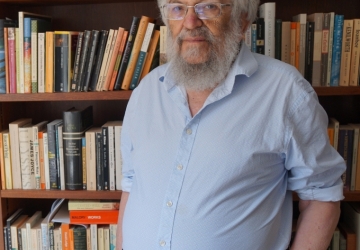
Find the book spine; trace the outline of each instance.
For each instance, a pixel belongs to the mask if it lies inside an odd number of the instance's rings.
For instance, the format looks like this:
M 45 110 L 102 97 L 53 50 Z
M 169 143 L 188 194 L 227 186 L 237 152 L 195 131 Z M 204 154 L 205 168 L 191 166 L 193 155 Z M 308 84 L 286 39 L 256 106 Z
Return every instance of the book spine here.
M 18 51 L 19 57 L 18 56 L 19 62 L 19 67 L 17 67 L 17 70 L 19 70 L 19 91 L 16 92 L 19 93 L 24 93 L 25 88 L 24 81 L 24 36 L 24 12 L 20 11 L 18 14 L 19 31 L 18 33 L 19 35 L 17 40 L 19 41 Z
M 354 19 L 354 29 L 353 33 L 352 50 L 351 60 L 350 67 L 350 74 L 349 85 L 352 86 L 358 86 L 359 73 L 360 55 L 359 57 L 360 51 L 360 47 L 359 43 L 360 39 L 360 19 Z
M 290 38 L 291 36 L 290 49 L 290 64 L 295 67 L 296 65 L 296 22 L 291 22 L 291 33 Z
M 256 53 L 263 54 L 265 54 L 265 27 L 264 18 L 258 18 L 256 21 L 256 32 L 257 30 L 256 36 L 257 34 L 256 41 Z
M 279 60 L 281 60 L 281 42 L 282 24 L 282 19 L 276 19 L 275 22 L 275 58 Z
M 32 175 L 34 175 L 34 171 L 32 171 L 30 164 L 30 128 L 26 127 L 24 128 L 19 128 L 19 149 L 20 157 L 21 175 L 22 189 L 33 189 L 34 187 L 32 184 Z
M 90 228 L 91 240 L 91 250 L 98 250 L 97 233 L 97 224 L 90 224 Z
M 159 65 L 165 64 L 167 62 L 166 51 L 166 44 L 167 30 L 167 26 L 163 25 L 161 25 L 160 28 L 160 35 L 159 50 L 160 48 L 159 55 Z
M 46 61 L 45 68 L 45 92 L 48 93 L 53 93 L 54 91 L 54 32 L 48 31 L 46 33 L 46 41 L 45 39 L 46 47 L 46 52 L 45 63 Z
M 70 72 L 68 72 L 69 54 L 69 34 L 59 34 L 55 32 L 54 35 L 54 43 L 55 41 L 54 48 L 54 91 L 57 92 L 67 92 L 69 84 L 70 84 L 68 81 Z
M 160 31 L 157 29 L 155 29 L 153 33 L 153 35 L 150 42 L 149 47 L 145 60 L 140 79 L 141 80 L 150 72 L 150 68 L 153 60 L 154 60 L 154 58 L 158 43 L 159 43 Z
M 115 83 L 114 90 L 118 90 L 121 88 L 122 84 L 129 61 L 131 53 L 134 43 L 134 41 L 136 38 L 138 27 L 139 29 L 140 18 L 134 16 L 132 20 L 132 23 L 130 28 L 129 35 L 124 52 L 120 65 L 117 77 Z
M 47 129 L 48 145 L 48 153 L 49 169 L 49 173 L 50 189 L 55 189 L 57 190 L 59 186 L 58 179 L 58 174 L 56 160 L 56 149 L 55 126 L 53 125 L 48 125 Z
M 38 45 L 38 20 L 34 19 L 32 19 L 31 22 L 31 85 L 32 93 L 37 93 L 38 91 L 37 71 L 37 66 L 38 68 L 37 61 L 38 63 L 37 55 L 38 55 L 37 51 Z
M 41 189 L 41 177 L 40 164 L 39 145 L 38 127 L 33 127 L 32 132 L 32 136 L 33 142 L 32 141 L 33 147 L 33 153 L 32 155 L 30 150 L 30 154 L 31 164 L 32 164 L 34 168 L 35 182 L 35 189 Z
M 0 20 L 0 93 L 6 93 L 6 75 L 5 60 L 4 35 L 4 20 Z
M 92 201 L 86 202 L 82 201 L 70 200 L 68 204 L 68 210 L 72 210 L 70 211 L 77 210 L 119 210 L 119 205 L 120 205 L 119 201 Z
M 333 53 L 333 45 L 334 27 L 334 16 L 335 16 L 334 12 L 331 12 L 330 14 L 330 18 L 329 35 L 328 53 L 327 76 L 326 85 L 327 86 L 332 86 L 330 85 L 331 75 L 332 55 Z
M 264 27 L 265 33 L 265 48 L 264 46 L 265 51 L 265 55 L 275 58 L 275 14 L 276 6 L 275 2 L 271 2 L 273 3 L 265 3 L 261 5 L 260 5 L 259 9 L 260 13 L 260 17 L 264 18 L 265 28 Z
M 20 82 L 20 53 L 18 53 L 20 49 L 19 48 L 20 44 L 19 39 L 20 41 L 19 34 L 19 28 L 15 28 L 15 38 L 16 60 L 16 93 L 21 93 Z M 0 92 L 1 90 L 1 84 L 0 86 Z
M 295 36 L 295 67 L 300 71 L 300 39 L 300 22 L 296 22 L 296 26 L 295 31 L 296 35 Z
M 38 83 L 38 92 L 40 93 L 44 93 L 45 91 L 45 33 L 38 33 L 38 69 L 37 67 L 38 73 L 38 79 L 37 77 Z
M 10 146 L 10 142 L 9 133 L 3 133 L 3 149 L 5 169 L 5 173 L 6 179 L 5 177 L 6 183 L 6 189 L 12 189 L 13 187 L 12 182 L 11 159 Z
M 81 53 L 83 37 L 84 32 L 79 32 L 78 37 L 76 49 L 74 61 L 73 70 L 73 74 L 71 80 L 71 91 L 76 91 L 77 89 L 76 87 L 78 79 L 79 73 L 79 66 Z
M 32 92 L 31 85 L 31 18 L 24 18 L 24 93 L 30 93 Z
M 122 126 L 115 126 L 114 129 L 114 137 L 116 138 L 115 143 L 115 167 L 116 179 L 115 177 L 116 183 L 116 190 L 122 190 L 121 184 L 122 178 L 122 164 L 121 145 L 120 143 L 121 139 L 121 132 Z
M 257 28 L 256 21 L 254 21 L 251 25 L 251 33 L 252 37 L 251 42 L 251 50 L 252 52 L 256 52 L 256 42 L 257 32 Z
M 73 233 L 74 249 L 85 249 L 87 248 L 86 235 L 86 228 L 82 226 L 75 226 L 73 229 Z
M 93 69 L 94 69 L 95 63 L 96 50 L 98 45 L 99 39 L 99 33 L 101 33 L 97 30 L 93 30 L 92 33 L 91 42 L 90 47 L 88 52 L 89 54 L 88 58 L 88 62 L 85 73 L 84 86 L 84 91 L 88 91 L 89 89 L 90 80 Z
M 314 20 L 314 25 L 315 23 L 314 30 L 314 36 L 313 55 L 313 59 L 312 82 L 311 80 L 312 86 L 321 86 L 321 49 L 322 37 L 323 17 L 323 13 L 315 13 Z
M 95 133 L 93 132 L 87 132 L 85 133 L 86 141 L 86 170 L 87 190 L 91 190 L 95 191 L 96 189 L 96 154 L 95 137 Z
M 357 171 L 356 172 L 358 156 L 357 154 L 358 152 L 359 134 L 359 128 L 354 128 L 353 145 L 352 160 L 351 177 L 350 186 L 350 190 L 353 191 L 355 190 L 355 186 Z
M 70 210 L 69 213 L 70 223 L 73 224 L 116 224 L 118 220 L 119 210 Z
M 12 93 L 16 93 L 16 62 L 15 33 L 15 28 L 13 27 L 8 27 L 8 54 L 9 74 L 9 92 Z
M 116 250 L 116 240 L 117 228 L 117 224 L 111 224 L 109 225 L 110 231 L 110 250 Z
M 327 69 L 328 63 L 329 49 L 329 45 L 330 25 L 330 13 L 326 13 L 324 14 L 323 23 L 322 37 L 321 54 L 321 73 L 320 82 L 322 86 L 327 86 Z
M 339 86 L 340 74 L 341 55 L 342 41 L 342 36 L 344 20 L 344 16 L 342 15 L 335 15 L 334 28 L 333 47 L 332 60 L 331 73 L 330 86 Z
M 282 24 L 282 31 L 281 44 L 282 48 L 281 55 L 281 61 L 290 64 L 290 60 L 291 34 L 291 22 L 289 21 L 283 21 Z
M 4 156 L 3 141 L 3 134 L 4 133 L 0 132 L 0 167 L 1 173 L 0 171 L 1 177 L 1 188 L 2 190 L 6 190 L 6 185 L 5 168 Z
M 79 66 L 79 70 L 78 81 L 76 85 L 77 87 L 76 86 L 77 91 L 83 91 L 83 84 L 85 77 L 85 70 L 87 62 L 87 58 L 88 54 L 89 46 L 91 38 L 91 31 L 89 30 L 85 30 L 84 33 L 83 42 L 82 46 L 80 59 Z
M 109 126 L 108 129 L 108 159 L 109 177 L 109 190 L 113 191 L 114 190 L 115 190 L 115 150 L 114 152 L 115 147 L 114 142 L 115 144 L 114 130 L 114 126 Z
M 38 141 L 39 158 L 40 176 L 40 189 L 42 189 L 44 190 L 46 186 L 45 185 L 45 173 L 44 156 L 44 145 L 43 132 L 41 131 L 39 132 L 38 133 L 38 137 L 39 143 Z
M 82 175 L 83 189 L 86 190 L 87 190 L 87 173 L 86 156 L 86 138 L 84 137 L 82 137 L 82 169 L 83 177 Z
M 341 59 L 340 74 L 340 78 L 339 85 L 342 86 L 349 86 L 350 72 L 350 65 L 351 55 L 352 43 L 353 25 L 354 21 L 352 20 L 344 20 L 342 47 Z
M 100 133 L 96 133 L 96 170 L 97 174 L 96 176 L 97 190 L 104 190 L 104 170 L 102 158 L 103 158 L 102 151 L 103 146 L 102 137 L 102 132 L 98 132 Z
M 48 132 L 44 132 L 43 135 L 44 153 L 44 163 L 45 181 L 45 189 L 48 190 L 50 189 L 50 176 L 49 159 L 48 142 Z
M 305 65 L 305 76 L 304 74 L 305 79 L 309 82 L 311 82 L 312 78 L 312 71 L 313 67 L 312 66 L 313 50 L 313 46 L 314 42 L 313 43 L 314 35 L 314 22 L 307 22 L 306 48 Z
M 108 133 L 108 127 L 103 127 L 102 130 L 102 144 L 103 142 L 102 149 L 102 156 L 103 172 L 104 186 L 104 190 L 109 190 L 109 161 L 108 154 L 109 150 Z
M 59 171 L 59 182 L 60 184 L 59 189 L 64 190 L 65 190 L 65 181 L 64 162 L 64 155 L 63 136 L 63 125 L 61 125 L 57 127 L 57 131 L 56 135 L 57 141 L 57 162 L 58 166 L 57 167 Z

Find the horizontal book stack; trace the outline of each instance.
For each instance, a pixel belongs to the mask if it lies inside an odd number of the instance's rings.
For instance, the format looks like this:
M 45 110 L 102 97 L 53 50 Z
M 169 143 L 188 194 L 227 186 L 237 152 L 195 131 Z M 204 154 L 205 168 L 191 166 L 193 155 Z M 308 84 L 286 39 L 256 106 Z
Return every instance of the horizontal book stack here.
M 129 29 L 121 27 L 99 30 L 83 30 L 79 31 L 53 30 L 52 25 L 52 17 L 25 12 L 18 12 L 18 20 L 12 21 L 5 19 L 0 19 L 0 49 L 1 61 L 0 68 L 3 69 L 0 78 L 0 93 L 50 93 L 54 92 L 127 90 L 135 88 L 143 77 L 154 68 L 159 65 L 159 49 L 160 28 L 155 23 L 155 19 L 146 16 L 138 17 L 133 17 L 132 23 Z
M 250 31 L 245 33 L 245 40 L 247 45 L 254 52 L 270 56 L 290 64 L 297 68 L 302 75 L 314 86 L 358 86 L 359 82 L 360 48 L 359 44 L 360 34 L 360 17 L 356 19 L 347 19 L 346 16 L 333 12 L 325 13 L 321 12 L 313 13 L 303 13 L 293 16 L 292 20 L 282 20 L 276 18 L 276 6 L 274 2 L 264 3 L 260 6 L 260 17 L 250 26 Z
M 109 121 L 98 127 L 92 127 L 92 107 L 90 106 L 80 111 L 74 108 L 64 111 L 63 119 L 58 119 L 32 124 L 32 118 L 20 119 L 10 123 L 9 128 L 0 132 L 0 158 L 1 184 L 2 190 L 18 189 L 59 190 L 121 190 L 122 168 L 122 161 L 120 143 L 122 121 Z

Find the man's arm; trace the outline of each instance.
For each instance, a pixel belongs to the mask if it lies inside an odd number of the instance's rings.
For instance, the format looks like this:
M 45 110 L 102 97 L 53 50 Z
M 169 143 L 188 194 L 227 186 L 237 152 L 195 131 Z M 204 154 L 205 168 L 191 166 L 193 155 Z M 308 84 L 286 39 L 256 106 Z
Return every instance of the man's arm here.
M 300 200 L 299 205 L 300 215 L 298 220 L 296 233 L 294 241 L 291 250 L 326 250 L 329 245 L 340 216 L 340 202 L 326 202 L 316 201 Z
M 122 224 L 124 212 L 127 202 L 129 194 L 129 192 L 124 192 L 123 190 L 120 202 L 119 214 L 118 219 L 117 231 L 116 240 L 116 248 L 117 250 L 121 250 L 122 248 Z

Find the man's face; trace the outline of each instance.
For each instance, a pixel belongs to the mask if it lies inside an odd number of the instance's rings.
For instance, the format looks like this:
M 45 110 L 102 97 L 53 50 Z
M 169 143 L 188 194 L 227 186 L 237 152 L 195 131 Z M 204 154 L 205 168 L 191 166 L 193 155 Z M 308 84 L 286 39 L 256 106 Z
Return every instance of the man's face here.
M 211 50 L 217 54 L 223 54 L 225 32 L 229 30 L 230 26 L 231 6 L 223 6 L 221 15 L 212 19 L 199 19 L 196 14 L 194 8 L 190 7 L 184 19 L 180 20 L 169 20 L 169 28 L 173 41 L 177 42 L 179 46 L 177 51 L 178 55 L 182 57 L 184 61 L 190 64 L 200 64 L 209 61 Z M 221 2 L 218 0 L 205 0 L 201 1 L 197 0 L 183 0 L 177 1 L 170 0 L 169 3 L 182 3 L 188 6 L 193 6 L 198 3 L 203 2 Z M 223 1 L 220 3 L 229 3 L 229 0 Z

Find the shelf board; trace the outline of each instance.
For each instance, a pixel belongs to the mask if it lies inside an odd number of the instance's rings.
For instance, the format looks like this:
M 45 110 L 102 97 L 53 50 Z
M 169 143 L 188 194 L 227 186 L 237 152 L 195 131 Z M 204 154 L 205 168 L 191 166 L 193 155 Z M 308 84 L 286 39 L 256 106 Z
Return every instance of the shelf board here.
M 116 100 L 123 100 L 127 101 L 130 98 L 132 91 L 106 91 L 102 92 L 80 92 L 58 93 L 42 93 L 20 94 L 0 94 L 0 102 L 23 102 L 46 101 L 60 101 L 58 102 L 65 101 L 100 101 L 105 100 L 103 101 Z
M 16 198 L 47 199 L 55 199 L 59 198 L 74 199 L 85 199 L 83 198 L 90 199 L 120 199 L 121 195 L 121 191 L 90 191 L 82 190 L 78 191 L 60 190 L 25 190 L 19 189 L 17 190 L 1 190 L 0 195 L 1 193 L 1 198 Z
M 42 5 L 55 5 L 59 4 L 63 5 L 70 4 L 96 4 L 111 3 L 132 2 L 147 1 L 149 2 L 151 0 L 131 0 L 133 1 L 127 0 L 0 0 L 0 3 L 13 4 L 21 4 Z
M 314 89 L 316 92 L 318 96 L 331 96 L 350 95 L 360 95 L 360 87 L 358 86 L 351 86 L 347 87 L 314 87 Z

